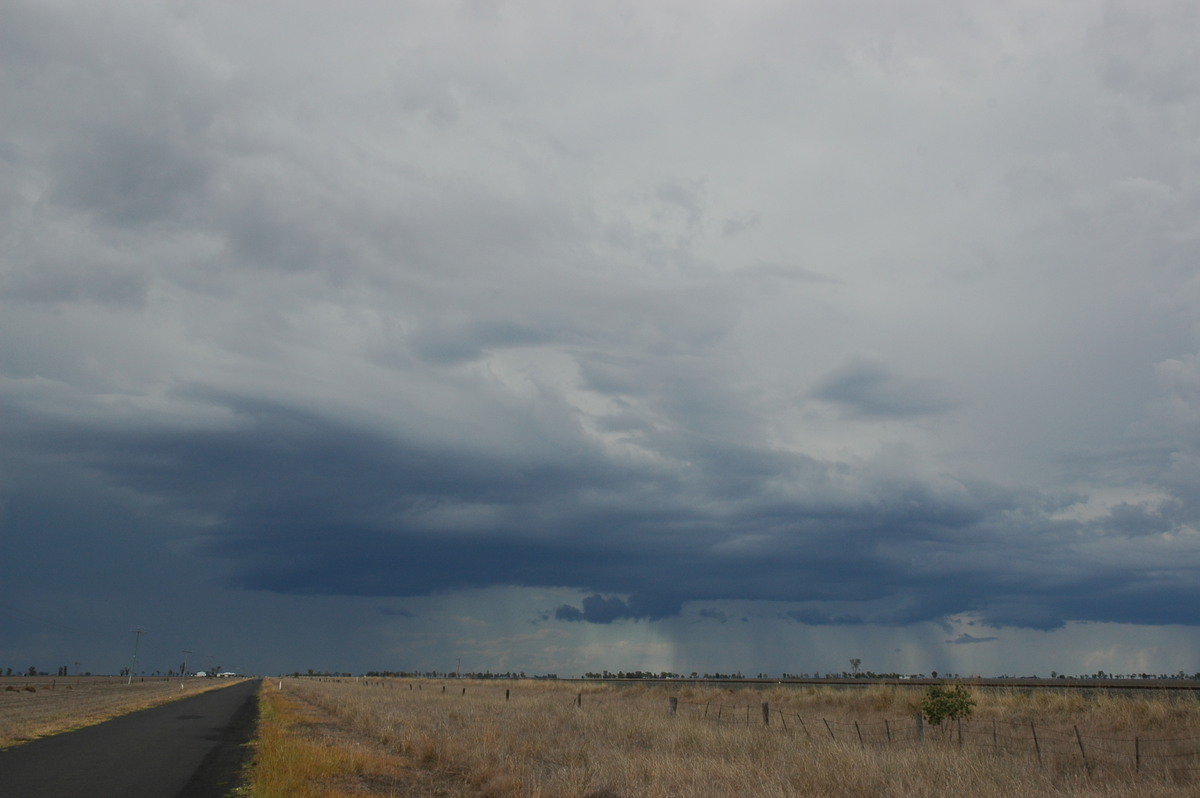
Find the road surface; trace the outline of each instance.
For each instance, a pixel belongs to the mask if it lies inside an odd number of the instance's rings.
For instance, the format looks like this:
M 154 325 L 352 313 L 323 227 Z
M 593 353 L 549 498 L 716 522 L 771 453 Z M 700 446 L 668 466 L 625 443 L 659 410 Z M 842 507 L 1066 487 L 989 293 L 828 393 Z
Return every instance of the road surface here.
M 19 798 L 223 798 L 238 785 L 240 768 L 247 759 L 248 747 L 257 719 L 258 680 L 251 680 L 125 715 L 87 728 L 43 738 L 0 751 L 0 796 Z

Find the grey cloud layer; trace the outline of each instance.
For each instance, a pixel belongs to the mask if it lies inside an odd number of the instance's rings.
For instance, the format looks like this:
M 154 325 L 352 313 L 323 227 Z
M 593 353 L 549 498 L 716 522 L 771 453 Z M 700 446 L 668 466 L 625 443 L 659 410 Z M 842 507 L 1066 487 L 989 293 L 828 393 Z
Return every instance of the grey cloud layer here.
M 483 585 L 560 585 L 631 596 L 595 595 L 580 607 L 558 607 L 556 618 L 606 623 L 621 618 L 659 618 L 677 614 L 684 602 L 739 598 L 808 603 L 812 608 L 788 614 L 799 622 L 904 624 L 973 611 L 992 624 L 1054 628 L 1067 619 L 1196 624 L 1199 593 L 1192 568 L 1164 561 L 1187 550 L 1139 542 L 1135 536 L 1177 527 L 1175 518 L 1121 509 L 1090 523 L 1048 521 L 1040 497 L 999 492 L 981 485 L 929 485 L 777 453 L 692 446 L 689 465 L 666 468 L 617 465 L 584 440 L 525 462 L 475 451 L 437 450 L 274 406 L 232 406 L 240 423 L 225 431 L 71 429 L 7 409 L 24 434 L 5 436 L 10 453 L 35 443 L 44 456 L 88 463 L 110 481 L 154 498 L 181 525 L 198 516 L 207 520 L 196 532 L 207 554 L 233 563 L 237 585 L 287 593 L 405 596 Z
M 0 105 L 11 112 L 0 138 L 0 405 L 5 469 L 74 473 L 160 517 L 201 552 L 215 579 L 282 594 L 411 596 L 485 585 L 565 586 L 590 594 L 582 603 L 548 608 L 549 618 L 600 623 L 675 616 L 686 603 L 748 598 L 797 603 L 786 617 L 808 625 L 901 624 L 972 612 L 991 624 L 1053 629 L 1067 620 L 1200 624 L 1198 503 L 1197 172 L 1188 156 L 1200 106 L 1194 48 L 1180 32 L 1181 6 L 948 13 L 938 5 L 848 20 L 835 2 L 801 9 L 694 7 L 675 24 L 639 4 L 571 13 L 518 4 L 492 16 L 445 8 L 364 7 L 357 22 L 316 5 L 282 19 L 238 5 L 58 10 L 14 2 L 0 39 Z M 4 524 L 20 535 L 38 524 L 10 512 Z M 5 480 L 6 501 L 20 503 L 24 482 Z

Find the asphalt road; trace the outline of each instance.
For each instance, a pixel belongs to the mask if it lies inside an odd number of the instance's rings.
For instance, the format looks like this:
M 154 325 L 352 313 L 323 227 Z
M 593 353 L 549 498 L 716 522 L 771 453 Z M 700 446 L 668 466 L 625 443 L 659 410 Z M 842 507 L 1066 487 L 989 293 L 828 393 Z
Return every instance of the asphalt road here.
M 257 719 L 258 680 L 247 681 L 126 715 L 87 728 L 43 738 L 0 751 L 0 796 L 15 798 L 223 798 L 239 784 L 239 772 L 249 753 L 245 744 L 252 737 Z

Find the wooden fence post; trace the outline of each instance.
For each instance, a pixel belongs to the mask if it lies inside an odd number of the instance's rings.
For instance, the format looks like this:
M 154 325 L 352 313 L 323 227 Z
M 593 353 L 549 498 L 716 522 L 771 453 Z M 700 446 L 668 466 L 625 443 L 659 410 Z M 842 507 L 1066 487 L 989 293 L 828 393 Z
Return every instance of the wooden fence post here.
M 1140 737 L 1135 735 L 1135 772 L 1140 773 Z
M 510 694 L 510 690 L 506 688 L 505 695 L 505 699 L 507 703 L 509 700 Z
M 1036 725 L 1031 721 L 1031 729 L 1038 760 L 1040 766 L 1043 764 L 1039 741 L 1036 732 Z
M 582 704 L 582 694 L 578 692 L 576 699 L 576 703 L 575 701 L 576 706 L 581 708 Z
M 862 736 L 861 729 L 857 720 L 855 720 L 854 723 L 859 742 L 861 746 L 865 747 Z
M 827 720 L 823 718 L 823 721 L 832 739 L 836 742 L 836 738 L 832 729 L 829 724 Z
M 925 739 L 923 714 L 918 712 L 915 716 L 916 738 L 918 742 L 924 742 Z
M 770 721 L 770 717 L 769 702 L 763 702 L 761 706 L 763 721 L 764 725 L 769 725 Z
M 678 697 L 669 697 L 669 715 L 673 716 L 677 714 Z
M 1091 771 L 1086 754 L 1080 733 L 1077 725 L 1075 725 L 1074 729 L 1078 744 L 1085 767 L 1089 774 Z

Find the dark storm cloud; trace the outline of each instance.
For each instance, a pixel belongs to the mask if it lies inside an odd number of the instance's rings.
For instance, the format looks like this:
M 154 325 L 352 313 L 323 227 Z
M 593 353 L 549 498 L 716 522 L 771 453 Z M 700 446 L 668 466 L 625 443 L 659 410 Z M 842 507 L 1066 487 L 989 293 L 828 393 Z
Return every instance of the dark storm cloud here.
M 597 623 L 676 617 L 685 602 L 738 599 L 804 602 L 809 606 L 783 615 L 806 625 L 901 625 L 970 611 L 993 625 L 1052 629 L 1071 619 L 1197 624 L 1200 593 L 1185 566 L 1170 580 L 1131 568 L 1101 569 L 1074 544 L 1098 524 L 1041 522 L 1035 531 L 1013 526 L 1007 517 L 1030 511 L 1034 497 L 963 485 L 947 495 L 915 482 L 863 476 L 863 494 L 832 502 L 820 492 L 777 495 L 777 482 L 817 483 L 831 480 L 841 467 L 747 448 L 688 447 L 693 467 L 682 475 L 611 463 L 597 450 L 580 449 L 521 464 L 468 449 L 432 448 L 282 407 L 224 397 L 240 422 L 226 431 L 115 429 L 61 423 L 11 408 L 4 442 L 11 452 L 36 451 L 83 465 L 108 483 L 137 492 L 185 525 L 191 517 L 208 519 L 198 531 L 207 555 L 233 564 L 232 581 L 246 588 L 290 594 L 417 596 L 457 589 L 502 585 L 574 587 L 595 592 L 579 605 L 560 605 L 553 613 L 557 620 Z M 1104 520 L 1119 525 L 1124 511 Z
M 618 620 L 631 619 L 644 619 L 652 621 L 677 615 L 682 607 L 679 600 L 663 599 L 635 593 L 627 602 L 617 597 L 589 596 L 583 599 L 580 608 L 569 605 L 561 605 L 555 611 L 554 617 L 559 620 L 568 621 L 583 621 L 600 624 L 608 624 Z
M 857 615 L 843 614 L 833 614 L 812 610 L 796 610 L 783 613 L 784 617 L 802 624 L 813 626 L 836 625 L 858 625 L 863 623 L 863 619 Z

